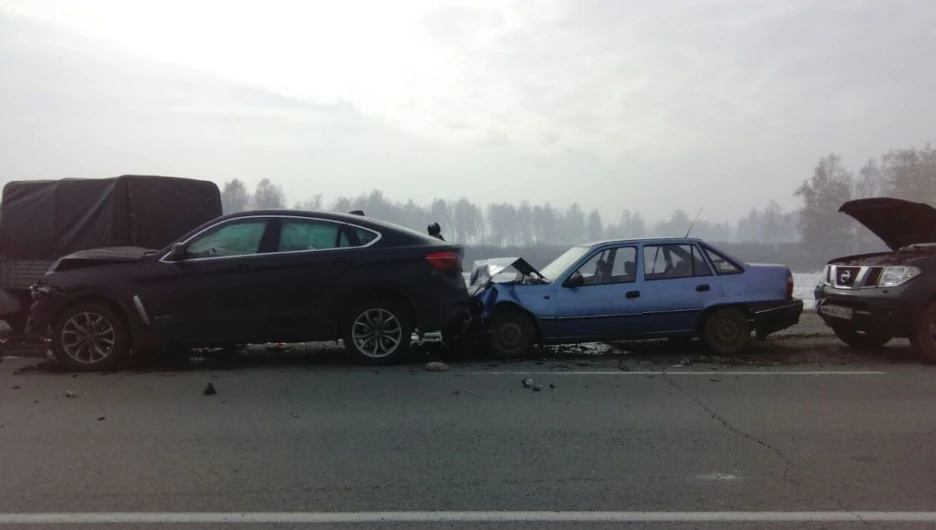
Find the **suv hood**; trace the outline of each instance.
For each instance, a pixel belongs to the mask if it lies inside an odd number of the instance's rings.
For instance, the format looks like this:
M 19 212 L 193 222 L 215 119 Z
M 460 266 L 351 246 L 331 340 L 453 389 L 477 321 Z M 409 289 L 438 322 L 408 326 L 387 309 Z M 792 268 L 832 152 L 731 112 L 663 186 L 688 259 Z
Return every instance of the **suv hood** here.
M 79 251 L 65 256 L 56 261 L 47 272 L 49 273 L 94 266 L 137 261 L 147 256 L 155 254 L 156 250 L 137 247 L 106 247 Z
M 910 245 L 925 243 L 936 242 L 936 209 L 927 204 L 886 197 L 880 197 L 847 201 L 838 210 L 852 217 L 881 239 L 890 249 L 895 251 Z

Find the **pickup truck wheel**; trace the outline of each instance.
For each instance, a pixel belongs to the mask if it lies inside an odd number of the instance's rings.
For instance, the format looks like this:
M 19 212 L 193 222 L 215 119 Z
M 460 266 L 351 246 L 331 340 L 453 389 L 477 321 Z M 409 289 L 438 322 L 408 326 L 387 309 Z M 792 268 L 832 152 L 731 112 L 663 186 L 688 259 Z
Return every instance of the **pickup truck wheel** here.
M 891 340 L 894 337 L 885 335 L 877 335 L 860 332 L 850 328 L 838 327 L 832 327 L 833 333 L 843 342 L 850 346 L 860 349 L 873 349 L 881 347 Z
M 357 362 L 374 365 L 390 364 L 399 360 L 409 348 L 414 328 L 408 313 L 396 303 L 380 300 L 372 300 L 355 306 L 348 314 L 344 328 L 343 339 L 346 350 Z
M 702 338 L 712 352 L 721 355 L 729 355 L 739 353 L 747 346 L 751 338 L 751 328 L 747 316 L 737 309 L 728 307 L 716 310 L 704 321 Z
M 911 339 L 911 344 L 919 352 L 927 357 L 931 360 L 936 361 L 936 338 L 934 338 L 934 332 L 936 332 L 936 303 L 930 303 L 925 309 L 915 332 Z
M 509 311 L 495 316 L 491 324 L 490 350 L 498 357 L 504 358 L 521 357 L 527 356 L 532 352 L 535 342 L 535 327 L 530 318 L 518 311 Z
M 122 318 L 103 305 L 92 303 L 81 303 L 66 309 L 53 325 L 51 337 L 51 348 L 57 360 L 69 369 L 75 371 L 97 371 L 114 369 L 127 357 L 131 348 L 131 337 Z

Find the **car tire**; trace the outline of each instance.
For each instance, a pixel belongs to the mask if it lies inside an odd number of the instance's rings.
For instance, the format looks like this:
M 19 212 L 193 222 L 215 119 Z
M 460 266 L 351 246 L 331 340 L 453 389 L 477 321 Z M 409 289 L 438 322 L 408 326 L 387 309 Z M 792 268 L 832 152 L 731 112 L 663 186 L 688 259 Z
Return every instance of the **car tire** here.
M 80 303 L 67 308 L 52 325 L 51 348 L 57 360 L 71 371 L 104 371 L 116 368 L 131 352 L 131 337 L 123 318 L 107 307 L 96 303 Z
M 498 358 L 508 358 L 525 357 L 530 355 L 536 342 L 536 331 L 533 321 L 526 315 L 518 311 L 508 311 L 495 316 L 491 322 L 489 347 L 492 353 Z
M 849 346 L 859 349 L 874 349 L 882 347 L 890 341 L 894 337 L 883 335 L 876 335 L 860 332 L 850 328 L 840 327 L 833 327 L 832 329 L 837 338 Z
M 936 361 L 936 338 L 933 337 L 932 330 L 932 326 L 936 324 L 936 302 L 932 302 L 924 310 L 913 336 L 910 338 L 912 346 L 920 353 L 927 357 L 932 361 Z
M 346 350 L 353 360 L 360 363 L 374 365 L 383 365 L 397 362 L 406 354 L 412 340 L 413 324 L 408 312 L 398 303 L 381 300 L 375 300 L 355 305 L 348 313 L 344 325 L 342 336 Z
M 702 338 L 707 346 L 713 353 L 721 355 L 729 355 L 738 353 L 745 349 L 751 340 L 751 327 L 747 316 L 736 308 L 727 307 L 716 310 L 706 318 L 703 325 Z

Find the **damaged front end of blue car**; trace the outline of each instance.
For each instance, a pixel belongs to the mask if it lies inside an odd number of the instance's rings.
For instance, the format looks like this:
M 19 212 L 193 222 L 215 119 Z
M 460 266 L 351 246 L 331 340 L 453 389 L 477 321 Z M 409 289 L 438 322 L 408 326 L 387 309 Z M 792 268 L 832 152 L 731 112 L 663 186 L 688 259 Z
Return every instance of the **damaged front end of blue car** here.
M 523 287 L 529 285 L 539 285 L 549 283 L 538 271 L 522 258 L 514 257 L 494 258 L 476 261 L 467 282 L 470 300 L 469 316 L 457 338 L 459 343 L 486 341 L 489 331 L 489 322 L 494 317 L 496 307 L 506 303 L 524 307 Z

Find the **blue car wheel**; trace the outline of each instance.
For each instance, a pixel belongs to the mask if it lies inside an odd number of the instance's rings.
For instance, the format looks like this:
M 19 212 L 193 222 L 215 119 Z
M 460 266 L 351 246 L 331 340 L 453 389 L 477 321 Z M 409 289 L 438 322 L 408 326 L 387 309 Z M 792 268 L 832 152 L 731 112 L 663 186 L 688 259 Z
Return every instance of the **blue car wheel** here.
M 536 332 L 534 324 L 529 317 L 518 311 L 510 311 L 495 316 L 491 324 L 490 348 L 496 356 L 505 358 L 526 356 L 531 353 L 536 339 Z
M 726 307 L 714 311 L 706 319 L 703 325 L 703 338 L 707 346 L 716 354 L 728 355 L 739 353 L 747 346 L 751 338 L 751 327 L 746 315 L 736 308 Z

